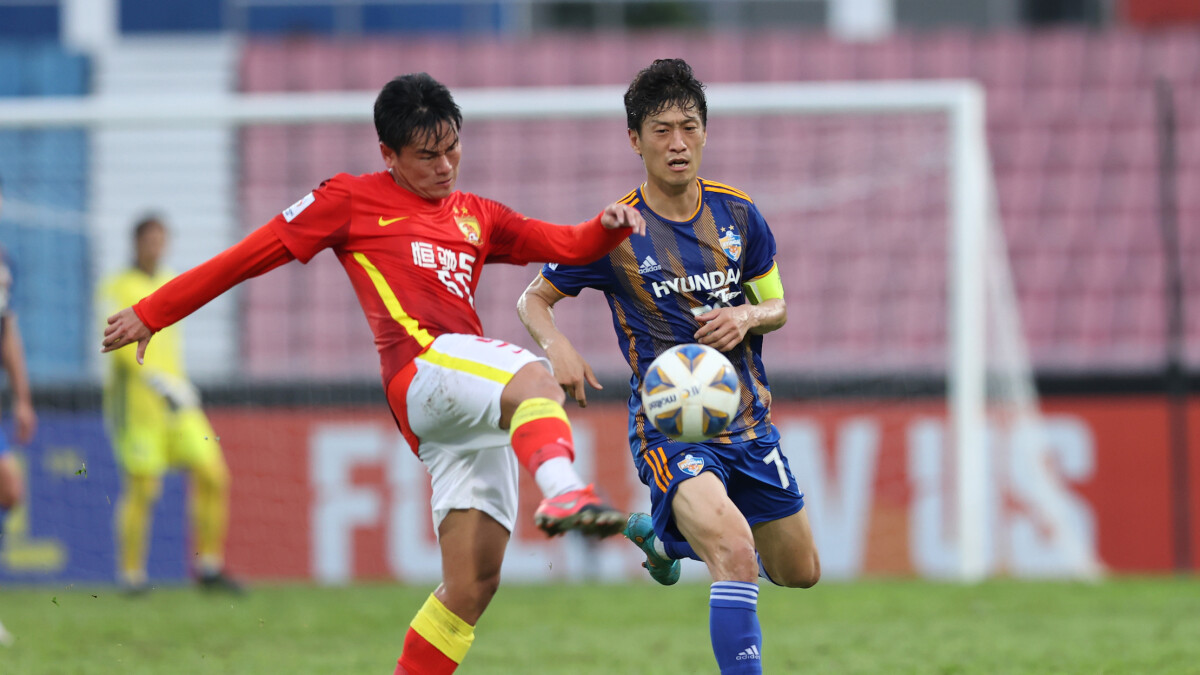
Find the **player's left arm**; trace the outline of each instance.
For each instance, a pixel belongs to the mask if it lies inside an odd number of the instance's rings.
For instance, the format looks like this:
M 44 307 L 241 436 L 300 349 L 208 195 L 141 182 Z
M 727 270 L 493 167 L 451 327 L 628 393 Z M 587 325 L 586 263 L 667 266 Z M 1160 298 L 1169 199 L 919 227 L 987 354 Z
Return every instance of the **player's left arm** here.
M 573 265 L 588 264 L 607 254 L 632 233 L 645 234 L 645 222 L 638 210 L 623 203 L 611 203 L 595 218 L 575 226 L 555 224 L 526 217 L 498 203 L 492 202 L 495 212 L 492 260 L 520 264 L 532 262 L 549 262 Z
M 743 236 L 746 243 L 743 261 L 743 270 L 748 280 L 741 285 L 748 302 L 735 307 L 720 307 L 698 317 L 702 324 L 694 336 L 699 342 L 723 351 L 733 350 L 749 334 L 761 335 L 778 329 L 786 323 L 786 307 L 783 296 L 783 289 L 776 261 L 776 246 L 773 234 L 765 219 L 753 203 L 745 203 Z
M 28 443 L 33 437 L 37 424 L 36 412 L 33 406 L 26 365 L 25 353 L 16 315 L 10 311 L 0 315 L 0 357 L 12 390 L 13 400 L 13 416 L 16 424 L 17 440 L 21 443 Z
M 781 328 L 787 321 L 786 305 L 783 295 L 783 289 L 777 265 L 773 264 L 769 271 L 743 284 L 743 289 L 749 302 L 735 307 L 719 307 L 697 317 L 702 324 L 694 337 L 699 342 L 723 352 L 732 350 L 749 334 L 761 335 Z

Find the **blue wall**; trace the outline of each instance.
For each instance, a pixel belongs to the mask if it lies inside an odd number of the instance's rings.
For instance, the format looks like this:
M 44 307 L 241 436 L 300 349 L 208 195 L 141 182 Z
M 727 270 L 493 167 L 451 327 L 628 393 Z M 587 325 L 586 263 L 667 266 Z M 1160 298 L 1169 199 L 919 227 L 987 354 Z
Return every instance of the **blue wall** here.
M 27 506 L 10 515 L 0 545 L 0 583 L 38 583 L 57 582 L 110 584 L 116 579 L 113 509 L 120 493 L 119 475 L 99 412 L 71 413 L 41 412 L 39 430 L 31 447 L 15 450 L 22 461 L 28 481 Z M 184 481 L 179 474 L 169 474 L 164 482 L 163 495 L 155 510 L 148 569 L 151 580 L 158 583 L 177 583 L 187 579 L 189 562 Z M 11 428 L 5 425 L 3 432 L 10 439 Z
M 121 0 L 119 22 L 121 31 L 126 34 L 181 31 L 212 32 L 223 30 L 241 30 L 256 34 L 282 34 L 305 33 L 325 35 L 348 33 L 492 32 L 504 29 L 505 3 L 501 0 L 493 2 L 435 2 L 395 4 L 384 1 L 354 3 L 324 2 L 306 2 L 290 5 L 267 2 L 256 6 L 251 2 L 242 10 L 225 9 L 222 0 Z
M 0 40 L 18 40 L 57 39 L 60 31 L 60 13 L 57 4 L 45 5 L 0 5 Z
M 13 305 L 19 316 L 32 380 L 36 384 L 87 380 L 88 351 L 93 341 L 88 241 L 85 222 L 88 155 L 87 135 L 82 129 L 0 129 L 0 176 L 3 180 L 4 207 L 0 210 L 0 241 L 16 276 Z M 64 96 L 84 94 L 88 90 L 89 72 L 86 58 L 66 52 L 50 42 L 42 45 L 0 45 L 0 97 Z

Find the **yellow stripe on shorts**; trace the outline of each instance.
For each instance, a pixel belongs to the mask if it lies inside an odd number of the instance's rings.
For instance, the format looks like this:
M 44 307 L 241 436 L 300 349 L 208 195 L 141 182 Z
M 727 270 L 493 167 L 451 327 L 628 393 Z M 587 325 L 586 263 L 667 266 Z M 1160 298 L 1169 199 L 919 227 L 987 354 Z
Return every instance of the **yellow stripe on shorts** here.
M 439 352 L 429 349 L 417 358 L 442 367 L 467 373 L 505 385 L 512 379 L 513 373 L 481 363 Z

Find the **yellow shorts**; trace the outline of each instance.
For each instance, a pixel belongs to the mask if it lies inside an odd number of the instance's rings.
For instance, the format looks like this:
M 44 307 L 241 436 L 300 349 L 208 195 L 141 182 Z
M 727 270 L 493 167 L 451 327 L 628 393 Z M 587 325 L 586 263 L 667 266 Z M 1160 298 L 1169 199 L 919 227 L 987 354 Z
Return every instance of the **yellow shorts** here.
M 190 469 L 207 465 L 214 461 L 223 461 L 220 445 L 206 415 L 199 408 L 189 408 L 166 415 L 164 422 L 151 424 L 131 422 L 114 437 L 114 446 L 118 463 L 127 474 L 142 476 L 158 476 L 170 469 Z

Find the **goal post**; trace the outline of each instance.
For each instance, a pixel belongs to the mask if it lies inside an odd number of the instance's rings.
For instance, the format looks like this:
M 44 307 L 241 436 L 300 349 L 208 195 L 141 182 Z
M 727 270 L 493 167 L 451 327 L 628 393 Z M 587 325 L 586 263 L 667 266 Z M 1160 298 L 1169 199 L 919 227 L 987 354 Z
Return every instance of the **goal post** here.
M 726 133 L 727 120 L 747 121 L 729 132 L 739 140 L 708 154 L 742 154 L 728 170 L 706 167 L 701 173 L 748 190 L 781 238 L 775 214 L 781 203 L 803 203 L 802 208 L 825 214 L 831 194 L 840 191 L 855 198 L 873 190 L 888 193 L 874 202 L 903 197 L 917 185 L 945 179 L 934 210 L 918 205 L 904 218 L 932 220 L 929 228 L 943 227 L 944 268 L 929 285 L 946 296 L 913 302 L 943 308 L 944 343 L 921 353 L 912 364 L 890 355 L 865 368 L 872 373 L 933 376 L 944 380 L 948 444 L 954 451 L 953 534 L 957 555 L 949 575 L 965 581 L 979 580 L 988 572 L 986 533 L 987 453 L 989 414 L 989 335 L 1006 354 L 1006 377 L 1019 379 L 1027 408 L 1036 411 L 1036 398 L 1002 242 L 986 140 L 984 92 L 977 83 L 966 81 L 890 81 L 884 82 L 713 84 L 707 86 L 711 139 Z M 145 133 L 217 129 L 233 137 L 222 165 L 238 194 L 225 217 L 231 234 L 257 225 L 314 186 L 308 165 L 287 168 L 296 177 L 282 190 L 273 183 L 257 195 L 254 164 L 273 149 L 310 141 L 307 130 L 332 135 L 316 145 L 339 152 L 342 145 L 372 146 L 370 124 L 375 92 L 231 93 L 215 96 L 184 95 L 60 98 L 0 101 L 0 133 L 23 129 L 75 129 Z M 500 200 L 521 211 L 543 218 L 540 206 L 565 191 L 582 193 L 596 209 L 619 196 L 609 185 L 635 186 L 642 176 L 623 144 L 622 86 L 453 90 L 464 115 L 468 153 L 460 186 Z M 844 147 L 872 155 L 858 164 L 881 175 L 831 186 L 805 187 L 806 175 L 789 175 L 787 168 L 804 161 L 805 142 L 825 142 L 823 129 L 780 129 L 778 143 L 771 138 L 775 120 L 902 119 L 895 127 L 883 121 L 861 141 L 832 122 L 830 135 L 850 139 Z M 577 183 L 529 188 L 516 199 L 490 188 L 506 169 L 502 162 L 549 151 L 536 145 L 541 134 L 559 138 L 552 153 L 583 149 L 568 170 Z M 765 358 L 770 373 L 801 380 L 808 376 L 802 340 L 779 356 L 770 346 Z M 744 181 L 735 168 L 756 162 L 773 151 L 788 155 L 757 184 L 752 171 Z M 858 222 L 840 215 L 843 230 L 887 216 L 873 202 Z M 590 145 L 593 128 L 552 125 L 605 121 L 603 147 Z M 473 143 L 503 159 L 476 172 Z M 237 362 L 212 377 L 253 377 L 254 368 Z M 356 170 L 333 155 L 314 175 Z M 796 210 L 785 227 L 804 229 L 804 211 Z M 572 204 L 551 216 L 576 213 L 575 221 L 588 216 Z M 890 325 L 861 318 L 878 334 Z M 831 167 L 840 161 L 836 147 L 828 151 Z M 241 352 L 251 337 L 231 338 Z M 871 239 L 872 234 L 846 231 L 844 236 Z M 367 152 L 358 164 L 375 171 Z M 316 371 L 304 376 L 320 382 L 327 373 Z M 880 236 L 906 236 L 901 226 Z M 941 364 L 931 363 L 926 353 L 940 353 Z M 1002 323 L 1003 331 L 989 331 L 989 321 Z M 892 165 L 912 161 L 913 172 Z M 249 317 L 237 314 L 229 321 L 243 324 Z M 836 340 L 822 344 L 839 354 Z M 916 125 L 903 122 L 913 116 L 923 119 Z M 903 261 L 891 261 L 894 269 L 904 270 Z M 247 329 L 224 325 L 231 334 Z M 619 369 L 609 369 L 608 377 L 620 377 Z M 107 151 L 93 144 L 92 155 Z M 528 124 L 553 126 L 530 130 Z M 206 380 L 202 365 L 196 379 Z M 781 265 L 786 280 L 792 269 Z M 841 366 L 853 366 L 852 355 Z

